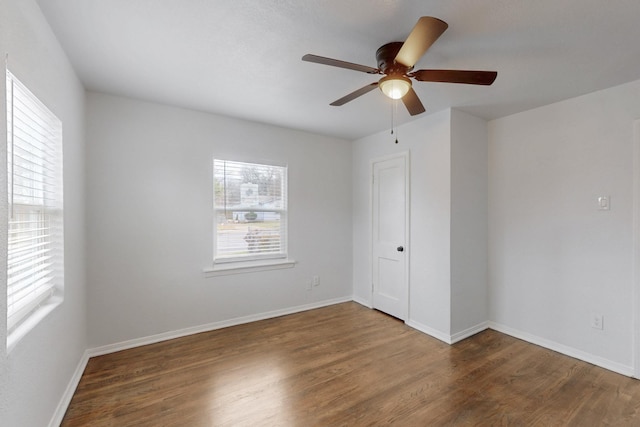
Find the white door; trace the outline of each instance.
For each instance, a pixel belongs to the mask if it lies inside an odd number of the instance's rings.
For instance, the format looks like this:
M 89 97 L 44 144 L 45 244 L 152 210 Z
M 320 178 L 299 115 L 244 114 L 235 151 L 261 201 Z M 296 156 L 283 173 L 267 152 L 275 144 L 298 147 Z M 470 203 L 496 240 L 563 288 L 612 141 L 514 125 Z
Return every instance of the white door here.
M 408 158 L 408 153 L 399 156 L 373 162 L 372 167 L 372 255 L 373 307 L 400 319 L 406 320 L 408 316 L 408 278 L 407 274 L 408 260 L 407 246 L 408 180 L 407 170 Z

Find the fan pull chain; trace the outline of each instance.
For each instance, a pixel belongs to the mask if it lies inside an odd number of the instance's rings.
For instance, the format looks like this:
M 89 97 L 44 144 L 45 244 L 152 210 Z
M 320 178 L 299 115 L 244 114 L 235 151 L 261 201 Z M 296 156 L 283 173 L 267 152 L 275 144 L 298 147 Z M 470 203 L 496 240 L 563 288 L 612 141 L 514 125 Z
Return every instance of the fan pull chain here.
M 398 131 L 395 125 L 395 117 L 397 114 L 397 107 L 398 101 L 396 100 L 392 100 L 391 117 L 392 121 L 391 126 L 391 135 L 395 134 L 396 138 L 395 139 L 395 143 L 398 144 L 398 140 L 397 135 L 398 135 Z
M 391 135 L 395 134 L 394 133 L 394 107 L 395 101 L 392 101 L 391 108 Z

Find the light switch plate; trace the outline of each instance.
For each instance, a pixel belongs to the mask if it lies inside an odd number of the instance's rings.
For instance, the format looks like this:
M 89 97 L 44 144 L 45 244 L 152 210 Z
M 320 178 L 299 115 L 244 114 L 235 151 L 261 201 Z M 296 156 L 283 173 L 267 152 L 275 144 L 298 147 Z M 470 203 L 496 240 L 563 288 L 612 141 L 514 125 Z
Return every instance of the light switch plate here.
M 599 196 L 597 200 L 599 210 L 610 210 L 610 197 L 608 196 Z

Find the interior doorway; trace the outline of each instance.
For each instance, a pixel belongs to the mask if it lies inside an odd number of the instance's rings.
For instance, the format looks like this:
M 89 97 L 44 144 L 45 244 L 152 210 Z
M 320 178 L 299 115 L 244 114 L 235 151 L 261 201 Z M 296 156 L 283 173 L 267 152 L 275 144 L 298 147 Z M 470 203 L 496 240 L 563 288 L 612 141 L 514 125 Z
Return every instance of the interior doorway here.
M 371 246 L 372 260 L 372 307 L 405 321 L 408 319 L 409 295 L 409 183 L 409 153 L 406 152 L 372 161 L 371 171 L 372 217 Z

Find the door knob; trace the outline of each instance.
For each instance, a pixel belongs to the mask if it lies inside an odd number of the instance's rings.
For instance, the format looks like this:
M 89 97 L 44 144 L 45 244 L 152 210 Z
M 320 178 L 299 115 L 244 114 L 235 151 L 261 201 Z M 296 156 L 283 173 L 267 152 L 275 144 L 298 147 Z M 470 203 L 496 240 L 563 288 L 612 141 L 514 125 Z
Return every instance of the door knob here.
M 398 252 L 402 252 L 404 251 L 404 247 L 402 246 L 398 246 L 397 249 Z

